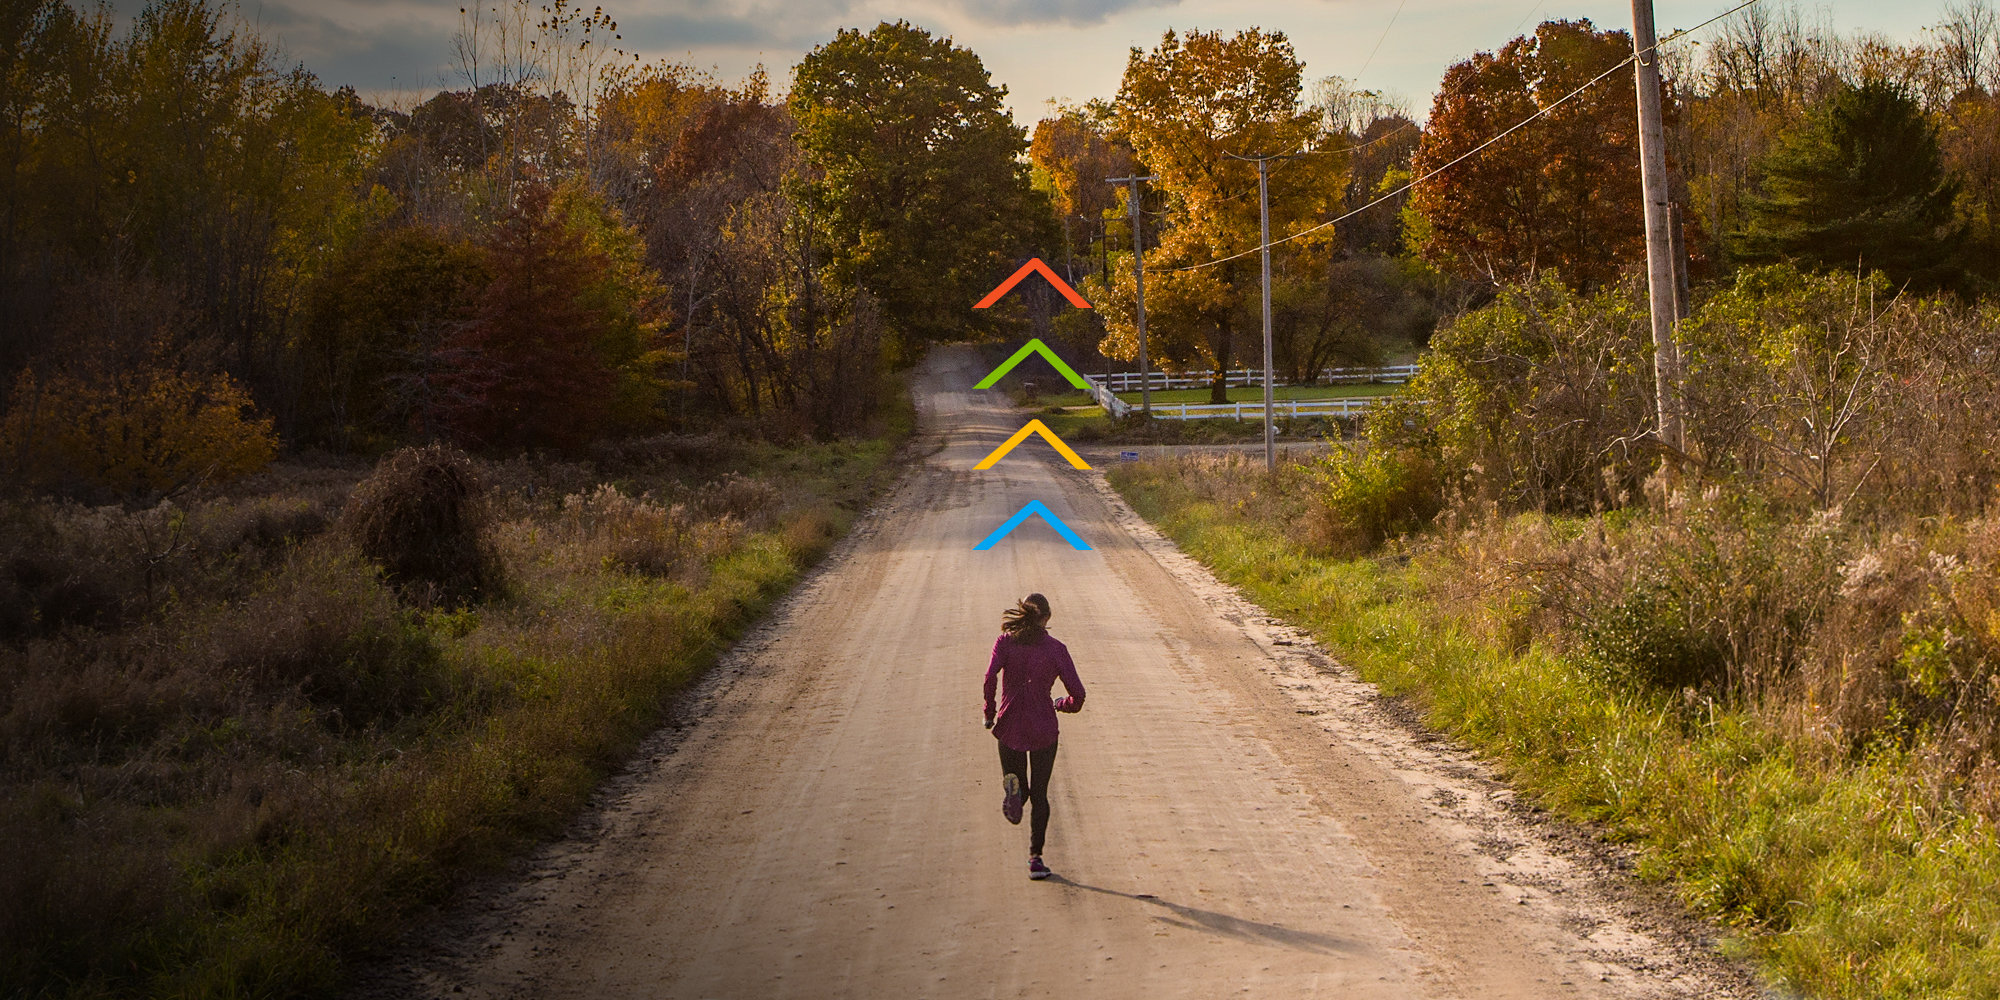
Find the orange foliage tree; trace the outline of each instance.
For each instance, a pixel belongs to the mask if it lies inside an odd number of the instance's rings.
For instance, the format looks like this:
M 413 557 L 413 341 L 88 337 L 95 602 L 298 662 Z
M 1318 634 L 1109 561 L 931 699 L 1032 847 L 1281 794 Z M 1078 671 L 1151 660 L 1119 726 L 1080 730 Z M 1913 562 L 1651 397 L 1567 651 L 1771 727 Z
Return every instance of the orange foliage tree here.
M 1643 219 L 1638 164 L 1635 100 L 1631 73 L 1619 71 L 1493 146 L 1415 187 L 1410 202 L 1418 220 L 1413 239 L 1424 258 L 1450 271 L 1502 283 L 1518 281 L 1551 268 L 1577 288 L 1601 287 L 1643 252 Z M 1496 54 L 1482 52 L 1447 69 L 1411 169 L 1419 176 L 1445 165 L 1617 65 L 1631 54 L 1630 36 L 1621 31 L 1596 31 L 1588 20 L 1544 22 L 1533 35 L 1515 38 Z
M 1323 257 L 1333 234 L 1316 226 L 1328 215 L 1345 183 L 1347 158 L 1341 149 L 1318 150 L 1326 136 L 1319 112 L 1301 103 L 1303 65 L 1285 34 L 1253 28 L 1225 36 L 1222 32 L 1167 32 L 1153 50 L 1132 49 L 1116 104 L 1121 127 L 1166 202 L 1166 217 L 1147 247 L 1149 342 L 1162 367 L 1214 370 L 1210 401 L 1227 402 L 1223 374 L 1235 362 L 1237 341 L 1259 330 L 1261 297 L 1260 232 L 1257 167 L 1232 156 L 1313 153 L 1279 163 L 1269 175 L 1270 232 L 1275 241 L 1300 235 L 1272 253 L 1280 269 L 1302 254 Z M 1108 354 L 1135 357 L 1137 345 L 1132 271 L 1125 267 L 1101 293 Z
M 14 383 L 11 406 L 0 420 L 0 460 L 20 485 L 57 490 L 106 490 L 121 494 L 168 493 L 199 482 L 223 480 L 263 468 L 275 455 L 279 443 L 270 419 L 256 416 L 247 390 L 228 374 L 197 375 L 157 361 L 149 365 L 91 377 L 58 374 L 42 380 L 32 369 L 21 372 Z

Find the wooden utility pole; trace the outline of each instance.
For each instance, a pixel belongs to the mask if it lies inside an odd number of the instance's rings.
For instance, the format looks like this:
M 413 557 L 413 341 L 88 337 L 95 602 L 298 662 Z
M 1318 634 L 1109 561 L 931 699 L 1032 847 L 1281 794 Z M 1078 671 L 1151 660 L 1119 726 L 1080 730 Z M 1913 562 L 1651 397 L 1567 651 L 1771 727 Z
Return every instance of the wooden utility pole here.
M 1156 180 L 1157 176 L 1134 176 L 1106 179 L 1108 183 L 1128 185 L 1128 206 L 1135 260 L 1135 303 L 1141 380 L 1142 412 L 1150 418 L 1150 383 L 1144 299 L 1142 222 L 1138 182 Z
M 1264 364 L 1263 397 L 1265 414 L 1264 438 L 1266 457 L 1267 473 L 1275 472 L 1274 415 L 1273 340 L 1268 190 L 1268 174 L 1269 158 L 1257 159 L 1259 188 L 1262 296 L 1262 333 Z
M 1670 196 L 1665 161 L 1661 83 L 1652 0 L 1632 0 L 1637 108 L 1647 250 L 1649 300 L 1655 357 L 1655 381 L 1660 441 L 1669 448 L 1669 463 L 1676 463 L 1685 446 L 1680 388 L 1681 364 L 1673 330 L 1677 311 L 1677 268 L 1672 255 Z
M 1275 419 L 1272 306 L 1268 191 L 1268 165 L 1272 159 L 1289 159 L 1303 154 L 1244 156 L 1225 153 L 1229 158 L 1256 162 L 1258 171 L 1262 292 L 1262 332 L 1264 363 L 1263 396 L 1264 402 L 1264 432 L 1267 472 L 1275 472 Z

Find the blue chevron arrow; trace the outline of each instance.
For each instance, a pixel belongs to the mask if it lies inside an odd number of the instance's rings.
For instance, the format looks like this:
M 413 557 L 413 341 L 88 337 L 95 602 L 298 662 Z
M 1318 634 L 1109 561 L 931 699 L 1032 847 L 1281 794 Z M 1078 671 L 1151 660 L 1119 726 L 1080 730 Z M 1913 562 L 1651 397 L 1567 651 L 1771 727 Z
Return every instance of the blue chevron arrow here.
M 991 549 L 1031 514 L 1038 514 L 1077 550 L 1088 551 L 1092 548 L 1059 518 L 1039 501 L 1031 501 L 977 545 L 974 550 L 983 551 Z

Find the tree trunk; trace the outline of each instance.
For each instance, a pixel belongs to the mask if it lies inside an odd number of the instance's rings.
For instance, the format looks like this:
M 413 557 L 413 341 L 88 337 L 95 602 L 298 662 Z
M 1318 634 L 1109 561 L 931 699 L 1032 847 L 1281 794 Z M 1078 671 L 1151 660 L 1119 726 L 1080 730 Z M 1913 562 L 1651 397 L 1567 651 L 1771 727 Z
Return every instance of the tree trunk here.
M 1227 391 L 1227 372 L 1231 363 L 1231 333 L 1227 322 L 1219 322 L 1214 325 L 1210 340 L 1215 369 L 1210 386 L 1210 404 L 1225 404 L 1229 402 Z

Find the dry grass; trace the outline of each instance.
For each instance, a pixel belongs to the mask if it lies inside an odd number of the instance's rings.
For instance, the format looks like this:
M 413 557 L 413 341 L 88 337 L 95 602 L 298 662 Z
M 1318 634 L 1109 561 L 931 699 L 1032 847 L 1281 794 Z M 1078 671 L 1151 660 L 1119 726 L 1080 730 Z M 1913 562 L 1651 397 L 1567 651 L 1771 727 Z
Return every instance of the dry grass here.
M 1739 928 L 1775 983 L 1800 995 L 1852 998 L 1981 998 L 2000 990 L 2000 955 L 1991 930 L 2000 920 L 2000 827 L 1993 821 L 1992 652 L 1999 576 L 1993 523 L 1935 521 L 1924 535 L 1880 533 L 1833 518 L 1793 520 L 1726 492 L 1661 495 L 1661 509 L 1577 518 L 1450 511 L 1438 530 L 1373 558 L 1345 560 L 1310 553 L 1293 510 L 1316 496 L 1270 497 L 1308 481 L 1208 457 L 1116 466 L 1112 482 L 1181 546 L 1271 611 L 1303 625 L 1388 693 L 1410 696 L 1430 723 L 1478 747 L 1528 796 L 1639 847 L 1642 873 L 1670 880 L 1691 905 Z M 1714 674 L 1678 689 L 1666 680 L 1694 649 Z
M 1272 476 L 1228 458 L 1120 466 L 1111 475 L 1180 541 L 1276 612 L 1300 616 L 1390 688 L 1415 694 L 1434 720 L 1497 757 L 1526 789 L 1646 846 L 1649 870 L 1674 879 L 1693 903 L 1752 930 L 1774 973 L 1805 990 L 1840 997 L 1986 997 L 2000 992 L 1992 885 L 2000 876 L 2000 400 L 2000 333 L 1993 313 L 1952 301 L 1897 297 L 1878 281 L 1771 268 L 1742 271 L 1683 323 L 1689 450 L 1664 469 L 1654 435 L 1643 304 L 1634 285 L 1583 298 L 1552 282 L 1511 292 L 1440 330 L 1408 399 L 1371 412 L 1367 450 Z M 1373 552 L 1373 559 L 1342 562 L 1327 556 Z
M 277 474 L 144 510 L 15 503 L 0 515 L 0 846 L 0 994 L 33 996 L 288 996 L 336 985 L 344 956 L 379 939 L 408 911 L 564 821 L 649 727 L 668 698 L 843 531 L 891 447 L 887 441 L 782 448 L 709 440 L 697 448 L 638 443 L 598 467 L 581 463 L 470 463 L 448 454 L 392 457 L 346 501 L 363 469 Z M 494 560 L 509 586 L 464 589 L 451 601 L 409 582 L 455 579 L 467 551 Z M 412 546 L 443 544 L 453 558 L 398 564 Z
M 342 527 L 361 552 L 380 566 L 391 582 L 421 603 L 461 604 L 496 595 L 504 588 L 504 576 L 489 539 L 492 516 L 485 499 L 485 486 L 468 456 L 447 445 L 401 448 L 383 459 L 372 474 L 358 486 L 343 511 Z

